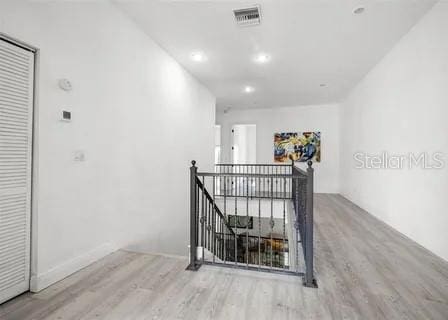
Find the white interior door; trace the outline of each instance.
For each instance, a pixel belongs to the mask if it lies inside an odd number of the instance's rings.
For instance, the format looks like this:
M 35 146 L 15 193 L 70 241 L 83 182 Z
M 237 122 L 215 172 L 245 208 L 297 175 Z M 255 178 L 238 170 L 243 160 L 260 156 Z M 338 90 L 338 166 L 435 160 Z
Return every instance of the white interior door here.
M 31 171 L 32 149 L 32 117 L 33 95 L 34 61 L 34 53 L 0 39 L 0 303 L 28 290 L 29 290 L 30 265 Z
M 232 128 L 232 160 L 234 164 L 256 164 L 256 125 L 252 124 L 244 124 L 242 125 L 234 125 Z

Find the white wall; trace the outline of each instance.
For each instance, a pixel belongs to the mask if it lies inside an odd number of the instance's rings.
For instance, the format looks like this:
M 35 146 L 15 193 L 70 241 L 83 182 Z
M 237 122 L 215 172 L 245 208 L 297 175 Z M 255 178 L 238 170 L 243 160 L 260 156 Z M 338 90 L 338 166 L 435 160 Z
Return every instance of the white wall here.
M 0 31 L 40 48 L 39 93 L 37 119 L 37 153 L 35 171 L 37 176 L 35 194 L 33 258 L 38 258 L 33 267 L 32 288 L 37 290 L 73 272 L 114 249 L 122 247 L 147 251 L 187 255 L 189 183 L 188 178 L 190 159 L 196 159 L 202 170 L 213 164 L 214 96 L 180 66 L 115 7 L 106 3 L 42 2 L 0 1 Z M 57 88 L 58 78 L 68 78 L 73 84 L 73 91 L 68 93 Z M 72 110 L 72 123 L 59 122 L 61 108 Z M 86 162 L 74 162 L 73 157 L 76 150 L 85 150 Z
M 341 122 L 341 182 L 342 194 L 382 220 L 448 261 L 448 238 L 447 234 L 448 220 L 447 210 L 448 206 L 448 168 L 448 124 L 448 3 L 444 1 L 439 3 L 416 25 L 400 41 L 351 93 L 342 107 Z M 445 169 L 437 170 L 425 170 L 418 168 L 397 170 L 387 169 L 370 170 L 366 169 L 355 169 L 356 164 L 353 158 L 354 152 L 365 152 L 376 154 L 384 151 L 393 154 L 400 154 L 426 152 L 444 152 Z
M 320 105 L 293 107 L 286 107 L 267 109 L 230 110 L 227 114 L 221 111 L 217 112 L 216 120 L 222 127 L 222 162 L 227 163 L 231 162 L 230 152 L 231 142 L 231 128 L 233 124 L 256 124 L 257 140 L 257 163 L 274 163 L 273 142 L 275 132 L 285 132 L 320 131 L 322 134 L 322 157 L 321 162 L 314 165 L 315 169 L 315 188 L 316 192 L 328 193 L 339 193 L 339 106 L 335 104 L 330 105 Z

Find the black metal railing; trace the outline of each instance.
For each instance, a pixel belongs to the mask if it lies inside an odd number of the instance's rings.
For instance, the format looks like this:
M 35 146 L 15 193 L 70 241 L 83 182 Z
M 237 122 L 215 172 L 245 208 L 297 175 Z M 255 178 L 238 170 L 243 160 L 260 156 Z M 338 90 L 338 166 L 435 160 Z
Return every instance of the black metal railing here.
M 285 164 L 215 164 L 215 173 L 219 174 L 215 186 L 215 191 L 217 196 L 222 196 L 225 194 L 229 197 L 238 197 L 263 198 L 267 199 L 271 198 L 271 188 L 274 195 L 274 199 L 282 199 L 285 197 L 290 198 L 291 192 L 291 180 L 287 179 L 285 184 L 279 183 L 279 179 L 274 179 L 272 186 L 270 176 L 292 175 L 292 166 Z M 248 179 L 250 180 L 247 185 Z
M 308 166 L 306 170 L 303 170 L 292 164 L 292 200 L 294 211 L 294 227 L 296 231 L 296 235 L 297 243 L 301 244 L 305 266 L 304 285 L 311 287 L 318 287 L 314 275 L 314 192 L 314 170 L 312 167 L 312 161 L 308 161 Z
M 232 165 L 224 164 L 216 165 L 215 172 L 198 172 L 195 161 L 192 161 L 190 187 L 190 263 L 187 269 L 196 270 L 203 264 L 209 264 L 291 274 L 303 276 L 305 286 L 316 286 L 313 273 L 313 169 L 309 161 L 306 171 L 293 165 Z
M 197 223 L 200 227 L 200 236 L 197 232 L 197 243 L 200 244 L 202 252 L 200 253 L 203 261 L 205 258 L 205 250 L 211 253 L 214 262 L 217 257 L 221 260 L 225 260 L 224 256 L 227 252 L 224 248 L 224 242 L 227 237 L 235 236 L 235 233 L 224 215 L 216 204 L 215 199 L 215 195 L 210 195 L 204 185 L 204 176 L 202 180 L 196 176 L 196 202 L 201 201 L 201 205 L 199 207 L 201 212 L 196 215 Z

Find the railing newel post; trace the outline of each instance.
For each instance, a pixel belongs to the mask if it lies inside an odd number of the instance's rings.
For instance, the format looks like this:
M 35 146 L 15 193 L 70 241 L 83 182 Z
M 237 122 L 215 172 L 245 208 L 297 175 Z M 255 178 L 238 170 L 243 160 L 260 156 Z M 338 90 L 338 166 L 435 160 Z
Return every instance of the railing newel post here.
M 317 288 L 317 283 L 314 277 L 314 265 L 313 261 L 314 257 L 313 248 L 313 238 L 314 226 L 313 215 L 314 185 L 314 170 L 312 166 L 312 162 L 311 160 L 307 162 L 308 166 L 307 170 L 306 199 L 305 231 L 305 261 L 306 267 L 304 279 L 304 286 Z
M 196 181 L 197 177 L 197 173 L 196 160 L 191 161 L 192 166 L 190 168 L 190 263 L 187 268 L 187 270 L 196 271 L 198 270 L 200 266 L 197 262 L 197 234 L 198 228 L 197 223 L 197 219 L 196 215 L 198 211 L 197 190 Z

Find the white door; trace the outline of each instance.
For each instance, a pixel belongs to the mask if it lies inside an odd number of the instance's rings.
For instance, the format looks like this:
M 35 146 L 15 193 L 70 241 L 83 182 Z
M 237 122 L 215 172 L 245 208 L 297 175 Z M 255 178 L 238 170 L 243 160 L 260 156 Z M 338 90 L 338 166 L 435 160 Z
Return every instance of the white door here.
M 34 53 L 0 39 L 0 303 L 29 290 L 30 264 L 30 224 L 31 182 L 32 139 L 32 117 L 33 95 L 34 61 Z
M 235 164 L 256 164 L 256 125 L 252 124 L 245 124 L 243 125 L 234 125 L 232 128 L 232 162 Z

